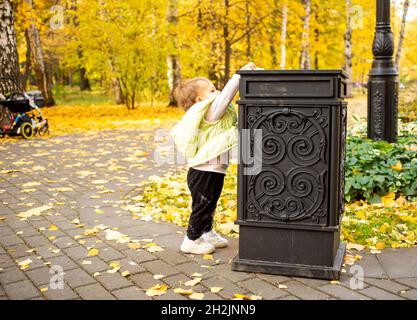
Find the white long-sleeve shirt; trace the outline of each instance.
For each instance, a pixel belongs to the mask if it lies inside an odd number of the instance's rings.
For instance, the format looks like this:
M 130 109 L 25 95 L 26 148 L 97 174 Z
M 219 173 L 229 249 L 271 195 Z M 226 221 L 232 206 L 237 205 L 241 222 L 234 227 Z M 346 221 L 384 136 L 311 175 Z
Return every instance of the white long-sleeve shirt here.
M 203 121 L 207 121 L 209 123 L 214 123 L 222 118 L 226 110 L 232 101 L 238 90 L 239 86 L 240 75 L 234 74 L 222 91 L 215 99 L 209 108 L 207 112 Z M 216 172 L 220 173 L 225 174 L 229 165 L 230 153 L 229 151 L 223 153 L 217 157 L 214 158 L 205 163 L 192 167 L 198 170 Z

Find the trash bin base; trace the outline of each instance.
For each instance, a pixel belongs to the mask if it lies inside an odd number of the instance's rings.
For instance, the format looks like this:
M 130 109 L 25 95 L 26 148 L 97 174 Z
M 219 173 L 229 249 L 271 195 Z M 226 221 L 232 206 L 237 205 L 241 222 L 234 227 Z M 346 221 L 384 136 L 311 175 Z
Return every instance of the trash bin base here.
M 242 259 L 237 256 L 232 260 L 232 270 L 234 271 L 253 272 L 289 276 L 293 276 L 331 280 L 339 280 L 346 247 L 345 243 L 340 242 L 334 261 L 333 266 L 329 267 L 328 266 L 308 265 L 275 262 L 245 259 Z

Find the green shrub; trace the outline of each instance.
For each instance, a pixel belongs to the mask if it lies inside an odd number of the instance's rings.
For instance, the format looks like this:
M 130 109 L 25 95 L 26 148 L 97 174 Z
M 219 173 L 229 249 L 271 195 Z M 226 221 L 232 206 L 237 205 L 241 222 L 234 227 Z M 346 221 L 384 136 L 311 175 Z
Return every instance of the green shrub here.
M 347 202 L 364 199 L 372 203 L 377 203 L 381 202 L 381 197 L 387 194 L 392 193 L 405 196 L 412 201 L 416 201 L 417 197 L 417 136 L 415 133 L 417 126 L 415 122 L 400 126 L 400 136 L 397 143 L 390 143 L 383 141 L 375 141 L 364 138 L 363 126 L 357 130 L 353 129 L 348 137 L 347 142 L 345 192 L 345 198 Z M 353 131 L 356 135 L 351 135 Z

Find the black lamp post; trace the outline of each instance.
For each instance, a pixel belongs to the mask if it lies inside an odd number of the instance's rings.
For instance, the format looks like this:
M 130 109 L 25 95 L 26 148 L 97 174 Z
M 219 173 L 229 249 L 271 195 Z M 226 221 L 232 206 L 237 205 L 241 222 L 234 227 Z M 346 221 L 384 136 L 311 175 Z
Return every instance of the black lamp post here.
M 373 53 L 374 57 L 373 61 L 372 68 L 369 74 L 368 89 L 368 137 L 375 140 L 385 140 L 389 142 L 395 142 L 397 138 L 398 112 L 398 72 L 393 61 L 394 47 L 394 42 L 390 18 L 390 0 L 377 0 L 377 19 L 375 36 L 373 46 Z

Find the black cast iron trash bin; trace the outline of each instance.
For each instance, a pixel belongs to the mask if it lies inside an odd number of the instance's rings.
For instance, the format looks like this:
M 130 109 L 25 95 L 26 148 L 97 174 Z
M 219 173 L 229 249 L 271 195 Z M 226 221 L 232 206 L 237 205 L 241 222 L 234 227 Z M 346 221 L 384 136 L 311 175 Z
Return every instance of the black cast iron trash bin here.
M 240 71 L 239 130 L 240 134 L 238 176 L 238 217 L 236 223 L 240 226 L 239 253 L 232 263 L 232 270 L 327 279 L 339 279 L 346 245 L 340 241 L 340 227 L 344 201 L 344 173 L 347 103 L 342 100 L 346 95 L 346 74 L 338 70 L 279 71 L 271 70 Z M 257 160 L 256 152 L 262 156 L 260 170 L 249 170 Z M 261 140 L 255 138 L 261 131 Z

